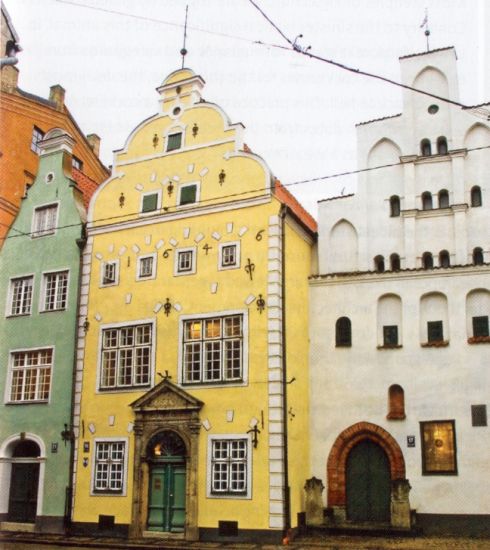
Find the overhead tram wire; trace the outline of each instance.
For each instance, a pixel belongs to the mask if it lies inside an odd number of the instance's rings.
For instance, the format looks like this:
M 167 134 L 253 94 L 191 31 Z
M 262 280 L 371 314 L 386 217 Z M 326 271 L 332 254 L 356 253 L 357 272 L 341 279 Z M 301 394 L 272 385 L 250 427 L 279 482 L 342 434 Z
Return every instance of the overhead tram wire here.
M 309 50 L 302 49 L 297 43 L 290 40 L 287 36 L 258 5 L 254 0 L 248 0 L 289 45 L 290 47 L 280 45 L 221 32 L 208 30 L 201 27 L 188 26 L 187 29 L 206 34 L 234 40 L 238 40 L 252 44 L 266 47 L 270 47 L 286 51 L 299 53 L 309 58 L 324 62 L 355 74 L 380 80 L 386 83 L 413 91 L 468 110 L 476 116 L 482 116 L 490 121 L 490 114 L 479 115 L 479 113 L 472 111 L 472 107 L 426 91 L 415 88 L 376 74 L 350 67 L 342 63 L 328 59 L 313 53 Z M 114 15 L 123 16 L 170 26 L 184 28 L 182 24 L 140 15 L 88 5 L 72 0 L 55 0 L 56 2 L 77 7 L 94 10 Z
M 284 188 L 310 183 L 363 173 L 391 167 L 402 166 L 404 162 L 393 163 L 358 169 L 311 178 L 288 183 L 280 183 Z M 263 187 L 245 191 L 202 200 L 193 208 L 189 207 L 185 209 L 187 212 L 198 209 L 204 203 L 212 203 L 219 204 L 218 200 L 222 199 L 242 197 L 263 191 Z M 89 222 L 91 224 L 116 220 L 131 222 L 140 219 L 141 211 L 96 219 Z M 32 236 L 35 232 L 17 234 L 6 237 L 1 237 L 0 240 L 4 240 L 26 236 Z M 83 222 L 54 227 L 55 230 L 79 226 L 83 226 Z M 486 145 L 467 149 L 465 150 L 468 152 L 490 149 L 490 145 Z M 172 210 L 168 209 L 162 214 L 171 214 L 178 209 L 172 206 Z

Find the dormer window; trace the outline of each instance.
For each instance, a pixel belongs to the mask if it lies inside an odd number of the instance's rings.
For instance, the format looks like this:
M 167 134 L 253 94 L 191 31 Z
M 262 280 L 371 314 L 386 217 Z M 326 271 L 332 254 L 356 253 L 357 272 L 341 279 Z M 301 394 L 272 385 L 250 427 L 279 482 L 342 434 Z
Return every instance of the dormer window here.
M 167 136 L 167 146 L 166 150 L 167 152 L 175 150 L 180 149 L 182 145 L 182 132 L 174 132 L 176 133 L 172 133 Z
M 442 155 L 446 155 L 448 152 L 448 147 L 447 140 L 444 136 L 440 136 L 437 140 L 437 150 L 438 154 Z
M 420 149 L 422 157 L 423 156 L 430 156 L 431 154 L 431 144 L 429 139 L 423 139 L 420 144 Z

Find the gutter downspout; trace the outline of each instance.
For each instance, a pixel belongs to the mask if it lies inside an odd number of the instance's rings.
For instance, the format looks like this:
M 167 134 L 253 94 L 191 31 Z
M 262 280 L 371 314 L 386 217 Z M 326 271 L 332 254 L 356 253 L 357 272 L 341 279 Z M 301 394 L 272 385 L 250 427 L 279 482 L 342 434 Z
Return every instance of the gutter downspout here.
M 16 65 L 19 61 L 15 54 L 18 52 L 22 51 L 22 50 L 21 46 L 15 43 L 14 43 L 8 51 L 7 53 L 7 57 L 0 58 L 0 69 L 4 66 L 10 65 L 11 66 Z
M 288 454 L 287 393 L 287 366 L 286 325 L 286 288 L 285 283 L 286 279 L 285 266 L 286 253 L 285 240 L 285 218 L 288 211 L 288 207 L 282 203 L 279 215 L 281 222 L 281 305 L 282 313 L 281 318 L 282 339 L 281 337 L 282 355 L 282 375 L 283 397 L 283 437 L 284 459 L 284 506 L 285 528 L 284 536 L 287 537 L 289 529 L 291 528 L 290 505 L 289 468 Z

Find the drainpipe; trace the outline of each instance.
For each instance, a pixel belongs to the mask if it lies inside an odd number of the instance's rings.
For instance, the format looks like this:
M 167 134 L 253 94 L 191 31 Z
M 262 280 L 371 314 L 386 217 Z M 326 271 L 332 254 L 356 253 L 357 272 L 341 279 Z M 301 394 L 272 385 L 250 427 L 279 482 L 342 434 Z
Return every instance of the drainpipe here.
M 8 65 L 12 66 L 17 64 L 19 61 L 15 54 L 23 50 L 22 49 L 21 46 L 17 44 L 12 41 L 11 40 L 7 47 L 7 56 L 0 58 L 0 70 L 4 66 Z
M 279 215 L 281 222 L 281 300 L 282 318 L 281 322 L 282 326 L 282 336 L 281 340 L 282 350 L 282 374 L 283 396 L 283 437 L 284 459 L 284 506 L 285 528 L 285 536 L 287 536 L 287 531 L 291 528 L 290 505 L 289 470 L 288 453 L 287 392 L 287 366 L 286 325 L 286 274 L 285 261 L 286 257 L 285 236 L 285 219 L 288 209 L 286 205 L 282 203 Z

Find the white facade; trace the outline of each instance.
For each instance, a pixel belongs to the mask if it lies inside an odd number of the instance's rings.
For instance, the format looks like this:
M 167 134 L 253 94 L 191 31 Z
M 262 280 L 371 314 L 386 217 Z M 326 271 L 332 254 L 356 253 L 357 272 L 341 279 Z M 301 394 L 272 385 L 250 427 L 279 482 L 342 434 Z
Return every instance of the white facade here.
M 326 504 L 337 519 L 350 519 L 346 491 L 349 454 L 355 444 L 367 438 L 379 444 L 388 456 L 392 481 L 405 478 L 411 486 L 410 507 L 417 512 L 420 524 L 429 527 L 459 515 L 487 515 L 483 522 L 490 520 L 490 426 L 473 426 L 484 421 L 472 418 L 490 406 L 490 340 L 487 335 L 490 303 L 490 149 L 476 149 L 490 145 L 490 125 L 473 112 L 415 92 L 403 90 L 403 114 L 358 125 L 358 168 L 394 165 L 360 173 L 357 194 L 319 202 L 319 273 L 311 278 L 311 472 L 326 485 Z M 454 48 L 448 48 L 401 58 L 402 83 L 459 102 Z M 454 427 L 456 450 L 446 449 L 446 441 L 428 433 L 423 473 L 422 422 L 451 421 L 426 426 L 427 430 Z M 395 385 L 403 389 L 404 411 L 389 409 L 389 388 Z M 344 316 L 351 322 L 351 343 L 336 335 L 336 321 Z M 391 499 L 392 526 L 394 496 L 392 488 Z M 452 466 L 442 464 L 445 456 Z

